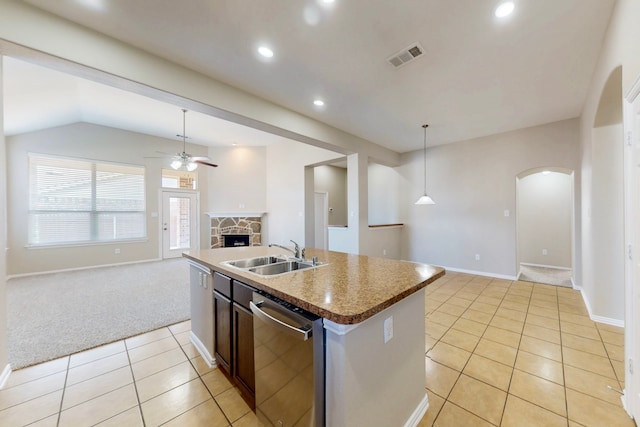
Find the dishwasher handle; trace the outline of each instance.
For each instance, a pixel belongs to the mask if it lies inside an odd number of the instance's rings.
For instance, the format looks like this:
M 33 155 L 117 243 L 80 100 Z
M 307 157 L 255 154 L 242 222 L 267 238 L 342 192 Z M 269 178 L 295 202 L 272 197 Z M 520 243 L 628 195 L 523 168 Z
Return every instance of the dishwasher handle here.
M 303 341 L 308 340 L 312 335 L 312 329 L 301 329 L 282 321 L 270 315 L 260 308 L 264 303 L 264 301 L 254 302 L 250 300 L 250 307 L 253 314 L 263 321 L 277 327 L 278 329 Z

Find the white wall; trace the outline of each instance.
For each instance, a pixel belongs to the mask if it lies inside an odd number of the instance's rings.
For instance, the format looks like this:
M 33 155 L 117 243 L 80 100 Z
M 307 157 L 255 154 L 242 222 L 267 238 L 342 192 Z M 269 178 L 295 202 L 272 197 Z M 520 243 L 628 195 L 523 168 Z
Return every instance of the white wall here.
M 8 243 L 8 274 L 12 275 L 154 259 L 159 258 L 159 216 L 153 217 L 152 212 L 160 213 L 159 192 L 161 185 L 161 169 L 168 166 L 168 160 L 144 157 L 158 155 L 155 151 L 176 152 L 176 141 L 85 123 L 70 125 L 9 137 L 7 141 L 8 173 L 8 222 L 9 226 Z M 126 243 L 121 242 L 91 245 L 50 248 L 27 248 L 28 204 L 28 152 L 145 165 L 147 224 L 147 238 L 144 242 Z M 198 167 L 198 183 L 201 194 L 201 210 L 207 206 L 207 167 Z M 206 147 L 188 144 L 187 151 L 196 155 L 206 155 Z M 114 253 L 115 246 L 120 249 L 119 255 Z
M 314 168 L 314 183 L 315 191 L 328 193 L 328 200 L 329 212 L 328 219 L 329 225 L 338 226 L 343 226 L 348 224 L 347 215 L 347 169 L 329 165 L 322 165 Z
M 640 15 L 640 3 L 636 0 L 618 0 L 614 9 L 585 103 L 580 120 L 581 165 L 582 171 L 582 208 L 578 219 L 581 223 L 582 239 L 578 258 L 581 262 L 579 272 L 584 294 L 592 316 L 607 318 L 621 323 L 624 318 L 624 294 L 619 291 L 624 289 L 623 280 L 616 271 L 599 271 L 605 276 L 609 276 L 604 283 L 596 274 L 596 266 L 599 234 L 605 232 L 594 220 L 594 208 L 598 202 L 592 197 L 598 193 L 598 165 L 593 163 L 601 149 L 617 151 L 622 149 L 622 135 L 616 144 L 613 140 L 607 147 L 601 147 L 602 133 L 594 128 L 604 90 L 610 77 L 620 66 L 622 74 L 620 92 L 623 97 L 627 93 L 640 75 L 640 58 L 637 47 L 637 40 L 640 40 L 640 26 L 636 24 Z M 611 214 L 619 217 L 623 215 L 622 207 L 616 206 L 611 208 Z M 616 156 L 616 153 L 609 153 L 607 157 Z M 618 252 L 620 257 L 625 256 Z
M 7 197 L 6 199 L 8 176 L 6 166 L 6 143 L 4 133 L 0 133 L 0 386 L 2 379 L 1 377 L 4 370 L 8 365 L 7 316 L 6 284 L 7 266 L 7 258 L 5 249 L 8 245 L 7 238 Z M 4 129 L 3 85 L 0 85 L 0 129 Z M 2 81 L 3 73 L 3 62 L 1 54 L 0 56 L 0 81 Z
M 591 264 L 586 266 L 584 286 L 587 293 L 590 307 L 595 315 L 620 320 L 624 318 L 624 212 L 623 175 L 624 166 L 623 155 L 623 135 L 622 124 L 593 128 L 591 146 L 591 170 L 592 184 L 590 189 L 586 189 L 590 194 L 587 216 L 582 220 L 591 229 L 588 235 Z
M 533 173 L 518 179 L 517 184 L 517 225 L 518 259 L 519 263 L 524 263 L 567 268 L 572 268 L 573 191 L 573 177 L 569 174 L 550 171 L 546 174 L 541 172 Z
M 397 170 L 394 168 L 370 162 L 368 169 L 368 225 L 391 224 L 395 224 L 400 223 L 401 187 L 401 177 Z
M 314 214 L 313 203 L 309 206 L 305 206 L 305 184 L 310 180 L 310 201 L 314 200 L 313 187 L 313 178 L 307 181 L 305 166 L 323 162 L 343 157 L 342 154 L 292 141 L 272 144 L 267 147 L 266 199 L 267 203 L 267 214 L 263 219 L 264 230 L 263 239 L 264 244 L 273 243 L 291 245 L 290 240 L 294 240 L 301 245 L 305 245 L 305 218 L 313 224 Z M 312 178 L 314 172 L 308 167 Z
M 578 121 L 573 119 L 427 149 L 427 191 L 437 205 L 413 205 L 423 191 L 423 160 L 421 151 L 403 154 L 403 165 L 399 169 L 405 181 L 403 185 L 407 188 L 404 199 L 403 258 L 458 269 L 511 277 L 516 276 L 516 227 L 515 216 L 516 200 L 515 177 L 526 169 L 554 166 L 576 171 L 578 164 Z M 510 217 L 503 216 L 505 209 L 510 211 Z M 480 261 L 475 260 L 475 254 L 480 254 Z
M 208 147 L 209 156 L 214 164 L 219 164 L 218 168 L 211 169 L 208 174 L 209 202 L 205 211 L 218 213 L 229 212 L 266 212 L 266 205 L 266 147 L 248 147 L 239 146 L 235 147 Z

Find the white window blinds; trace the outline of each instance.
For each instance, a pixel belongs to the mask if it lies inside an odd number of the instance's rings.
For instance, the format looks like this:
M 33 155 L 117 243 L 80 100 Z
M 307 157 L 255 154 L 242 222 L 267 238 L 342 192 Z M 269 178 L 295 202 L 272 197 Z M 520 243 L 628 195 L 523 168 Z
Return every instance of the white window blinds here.
M 76 244 L 95 242 L 107 242 L 142 238 L 146 237 L 145 208 L 145 171 L 143 167 L 29 154 L 29 245 Z

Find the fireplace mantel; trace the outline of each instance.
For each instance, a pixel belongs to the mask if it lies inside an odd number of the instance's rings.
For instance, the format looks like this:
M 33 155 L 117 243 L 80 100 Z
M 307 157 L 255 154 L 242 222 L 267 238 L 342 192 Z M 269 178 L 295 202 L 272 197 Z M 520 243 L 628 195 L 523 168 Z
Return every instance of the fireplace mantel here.
M 223 218 L 230 217 L 234 218 L 249 217 L 261 217 L 267 213 L 265 212 L 208 212 L 205 214 L 212 218 Z

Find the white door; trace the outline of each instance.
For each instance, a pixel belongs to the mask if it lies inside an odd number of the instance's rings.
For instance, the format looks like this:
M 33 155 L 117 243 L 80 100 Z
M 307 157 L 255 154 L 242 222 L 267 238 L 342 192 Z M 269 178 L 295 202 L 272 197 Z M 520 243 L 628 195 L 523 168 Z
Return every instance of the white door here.
M 626 203 L 625 210 L 627 233 L 628 255 L 627 259 L 625 331 L 625 397 L 627 410 L 636 420 L 640 420 L 640 255 L 640 80 L 638 80 L 625 104 L 625 135 L 627 147 L 625 151 L 626 158 Z
M 315 201 L 314 205 L 315 213 L 315 247 L 319 249 L 328 249 L 328 193 L 324 192 L 315 192 Z
M 183 251 L 191 250 L 195 250 L 199 248 L 198 235 L 198 197 L 197 193 L 191 192 L 174 192 L 162 191 L 162 216 L 161 220 L 162 244 L 162 256 L 165 260 L 167 258 L 180 257 Z

